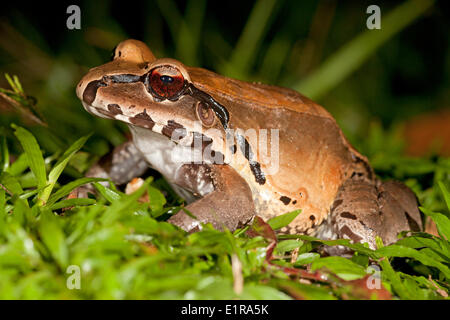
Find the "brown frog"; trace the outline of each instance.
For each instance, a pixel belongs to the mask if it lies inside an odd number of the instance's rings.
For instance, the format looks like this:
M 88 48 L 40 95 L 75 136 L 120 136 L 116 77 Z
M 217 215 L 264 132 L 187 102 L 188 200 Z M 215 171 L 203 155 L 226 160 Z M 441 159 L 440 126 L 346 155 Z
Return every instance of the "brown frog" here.
M 211 223 L 218 228 L 226 227 L 233 230 L 246 224 L 256 215 L 267 219 L 300 208 L 301 212 L 287 227 L 280 229 L 282 233 L 315 235 L 325 239 L 348 238 L 355 242 L 367 242 L 371 248 L 375 248 L 375 236 L 380 236 L 386 244 L 395 242 L 399 231 L 423 229 L 414 193 L 399 182 L 382 182 L 377 179 L 367 159 L 351 146 L 333 118 L 325 109 L 293 90 L 262 84 L 245 82 L 225 77 L 204 69 L 186 66 L 174 59 L 157 59 L 145 44 L 136 40 L 125 40 L 116 47 L 113 61 L 90 70 L 77 86 L 77 94 L 87 111 L 100 117 L 122 121 L 128 124 L 134 139 L 117 148 L 107 165 L 97 165 L 89 174 L 108 178 L 119 185 L 139 175 L 149 166 L 159 171 L 180 195 L 189 203 L 186 208 L 194 214 L 197 220 L 181 212 L 169 218 L 170 222 L 188 231 L 200 230 L 203 223 Z

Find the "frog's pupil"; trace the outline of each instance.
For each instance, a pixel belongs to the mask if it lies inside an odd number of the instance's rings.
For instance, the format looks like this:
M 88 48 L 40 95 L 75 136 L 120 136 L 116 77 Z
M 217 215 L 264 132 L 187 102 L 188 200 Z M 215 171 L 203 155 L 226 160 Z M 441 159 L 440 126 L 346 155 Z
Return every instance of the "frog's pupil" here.
M 165 84 L 167 85 L 172 83 L 174 81 L 173 77 L 168 76 L 166 75 L 162 75 L 161 77 L 160 75 L 160 80 Z

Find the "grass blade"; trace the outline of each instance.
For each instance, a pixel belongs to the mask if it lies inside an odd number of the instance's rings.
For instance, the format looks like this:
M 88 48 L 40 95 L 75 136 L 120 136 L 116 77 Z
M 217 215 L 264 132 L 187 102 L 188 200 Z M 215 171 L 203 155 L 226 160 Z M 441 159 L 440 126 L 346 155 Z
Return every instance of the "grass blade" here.
M 274 17 L 276 13 L 275 9 L 280 7 L 280 4 L 275 0 L 260 0 L 254 5 L 246 24 L 233 52 L 230 63 L 225 65 L 220 72 L 227 74 L 227 76 L 234 77 L 242 79 L 246 78 L 252 66 L 252 61 L 254 61 L 260 45 L 270 24 L 269 23 L 270 19 Z
M 444 215 L 440 213 L 435 213 L 430 210 L 426 209 L 427 208 L 420 207 L 421 211 L 431 218 L 436 224 L 439 233 L 442 238 L 448 241 L 450 241 L 450 220 Z
M 92 178 L 86 177 L 84 178 L 80 178 L 69 183 L 65 185 L 59 189 L 54 193 L 51 195 L 47 202 L 47 205 L 51 205 L 61 198 L 67 195 L 73 190 L 78 187 L 86 184 L 94 182 L 107 181 L 107 179 L 101 178 Z
M 283 214 L 270 219 L 267 222 L 271 227 L 274 230 L 281 229 L 281 228 L 286 226 L 294 220 L 301 212 L 301 210 L 294 210 L 294 211 Z
M 111 189 L 106 187 L 99 183 L 96 182 L 93 184 L 97 191 L 108 201 L 112 203 L 113 202 L 117 200 L 121 199 L 121 194 L 118 193 Z
M 1 138 L 0 145 L 0 157 L 1 165 L 0 170 L 2 171 L 6 171 L 9 167 L 9 152 L 6 140 L 6 136 L 4 136 Z M 3 133 L 3 130 L 0 131 Z
M 180 26 L 176 43 L 176 48 L 177 56 L 187 65 L 198 65 L 198 50 L 201 37 L 200 36 L 206 5 L 206 0 L 192 0 L 187 3 L 185 15 L 185 19 L 180 21 Z
M 31 170 L 35 176 L 37 180 L 38 184 L 38 188 L 42 188 L 46 186 L 47 182 L 45 164 L 43 156 L 38 144 L 34 136 L 27 130 L 14 124 L 10 125 L 15 129 L 14 133 L 18 139 L 22 146 L 27 156 L 28 164 Z
M 41 215 L 41 218 L 39 226 L 39 233 L 45 245 L 50 252 L 51 255 L 55 260 L 61 269 L 64 270 L 67 265 L 69 252 L 67 247 L 64 233 L 57 219 L 52 212 L 48 210 L 44 210 Z
M 385 257 L 406 257 L 413 258 L 425 265 L 434 267 L 438 269 L 450 280 L 450 269 L 445 265 L 414 249 L 393 244 L 389 246 L 383 247 L 376 250 L 377 253 Z
M 410 0 L 400 5 L 387 14 L 382 18 L 382 30 L 367 30 L 355 38 L 325 61 L 317 70 L 306 79 L 299 82 L 291 86 L 294 89 L 313 99 L 319 98 L 345 79 L 349 75 L 358 68 L 382 45 L 412 22 L 433 5 L 434 1 L 430 0 Z
M 74 155 L 85 143 L 90 136 L 84 136 L 75 142 L 68 148 L 57 162 L 50 172 L 48 178 L 49 186 L 43 190 L 39 197 L 44 204 L 46 203 L 59 177 L 67 165 L 70 160 Z
M 81 206 L 92 205 L 96 203 L 96 199 L 82 198 L 76 198 L 72 199 L 68 199 L 57 202 L 47 207 L 50 210 L 54 210 L 76 206 Z
M 446 203 L 449 211 L 450 211 L 450 194 L 448 190 L 445 186 L 442 181 L 439 181 L 438 184 L 440 188 Z

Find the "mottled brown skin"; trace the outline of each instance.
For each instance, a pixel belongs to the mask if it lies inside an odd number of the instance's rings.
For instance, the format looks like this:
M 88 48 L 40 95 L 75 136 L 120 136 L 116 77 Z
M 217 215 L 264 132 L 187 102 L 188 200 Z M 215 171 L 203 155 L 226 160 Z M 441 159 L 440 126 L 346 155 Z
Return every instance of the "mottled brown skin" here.
M 81 80 L 77 88 L 77 94 L 86 109 L 97 116 L 124 121 L 130 125 L 135 145 L 141 156 L 164 175 L 175 186 L 193 193 L 197 199 L 186 207 L 203 222 L 210 222 L 218 227 L 225 226 L 232 229 L 249 221 L 256 214 L 266 219 L 296 209 L 303 210 L 292 223 L 281 231 L 285 233 L 306 233 L 328 238 L 342 237 L 374 245 L 374 236 L 379 235 L 388 243 L 395 241 L 398 232 L 422 227 L 415 197 L 411 191 L 399 183 L 382 183 L 377 180 L 366 158 L 357 152 L 348 142 L 333 118 L 325 109 L 293 90 L 272 86 L 245 82 L 224 77 L 204 69 L 187 67 L 174 59 L 156 59 L 146 45 L 137 40 L 128 40 L 118 44 L 113 61 L 93 69 Z M 203 135 L 211 140 L 203 145 L 209 146 L 216 157 L 224 158 L 226 164 L 206 161 L 201 168 L 210 173 L 195 180 L 171 171 L 180 169 L 176 166 L 168 168 L 165 161 L 155 156 L 164 153 L 164 142 L 160 137 L 167 140 L 167 150 L 182 142 L 182 138 L 201 135 L 195 124 L 201 120 L 204 129 L 215 128 L 220 134 L 201 131 Z M 272 175 L 257 152 L 251 162 L 241 148 L 245 145 L 241 142 L 233 151 L 222 147 L 225 129 L 255 129 L 258 135 L 260 129 L 279 129 L 279 170 Z M 180 213 L 171 218 L 171 222 L 189 231 L 198 227 L 189 216 Z M 153 73 L 170 78 L 172 82 L 164 84 L 150 80 Z M 256 151 L 257 145 L 249 138 L 246 143 Z M 173 139 L 173 132 L 181 132 L 181 138 Z M 169 96 L 161 98 L 166 89 L 171 91 Z M 189 167 L 189 171 L 195 174 L 198 167 Z M 179 79 L 184 79 L 184 88 L 180 84 Z

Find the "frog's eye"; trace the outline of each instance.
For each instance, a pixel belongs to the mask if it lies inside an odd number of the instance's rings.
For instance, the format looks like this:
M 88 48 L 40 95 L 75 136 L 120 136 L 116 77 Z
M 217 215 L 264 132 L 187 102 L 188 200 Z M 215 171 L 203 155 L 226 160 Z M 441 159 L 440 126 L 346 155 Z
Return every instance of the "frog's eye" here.
M 198 102 L 196 105 L 195 110 L 197 118 L 201 121 L 203 125 L 207 127 L 211 127 L 214 125 L 215 121 L 215 115 L 212 109 L 209 107 L 203 102 Z
M 152 92 L 156 94 L 160 98 L 171 99 L 175 99 L 179 97 L 183 92 L 185 88 L 185 83 L 184 78 L 181 72 L 176 68 L 172 66 L 159 66 L 152 70 L 148 78 L 148 84 Z

